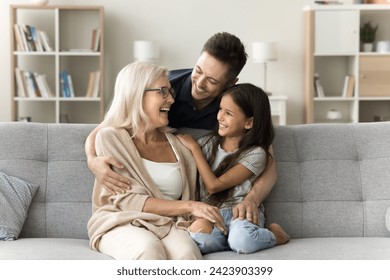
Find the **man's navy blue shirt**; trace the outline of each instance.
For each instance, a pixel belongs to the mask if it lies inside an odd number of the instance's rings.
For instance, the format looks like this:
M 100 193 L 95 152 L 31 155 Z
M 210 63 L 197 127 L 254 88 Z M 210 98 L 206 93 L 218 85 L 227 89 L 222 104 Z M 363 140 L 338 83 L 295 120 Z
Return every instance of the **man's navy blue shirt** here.
M 192 69 L 180 69 L 170 71 L 168 77 L 172 87 L 176 92 L 176 96 L 174 104 L 171 107 L 169 114 L 169 126 L 175 128 L 185 127 L 211 130 L 215 128 L 217 124 L 217 115 L 219 107 L 219 98 L 214 99 L 208 106 L 198 111 L 193 104 L 191 92 L 192 86 L 191 77 Z

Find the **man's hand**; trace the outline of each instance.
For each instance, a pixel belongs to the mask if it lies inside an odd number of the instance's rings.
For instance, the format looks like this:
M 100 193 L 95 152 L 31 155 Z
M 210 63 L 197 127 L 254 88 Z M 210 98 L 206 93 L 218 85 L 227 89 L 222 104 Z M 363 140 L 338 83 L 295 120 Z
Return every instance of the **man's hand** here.
M 254 224 L 259 225 L 258 208 L 255 202 L 251 200 L 247 199 L 246 199 L 234 207 L 232 211 L 233 213 L 233 219 L 239 218 L 240 220 L 246 219 Z
M 126 189 L 130 189 L 130 184 L 129 180 L 125 177 L 115 172 L 111 169 L 111 165 L 119 169 L 123 169 L 123 165 L 115 159 L 111 157 L 103 156 L 99 157 L 92 157 L 88 158 L 88 166 L 95 176 L 98 181 L 113 195 L 117 193 L 124 193 Z

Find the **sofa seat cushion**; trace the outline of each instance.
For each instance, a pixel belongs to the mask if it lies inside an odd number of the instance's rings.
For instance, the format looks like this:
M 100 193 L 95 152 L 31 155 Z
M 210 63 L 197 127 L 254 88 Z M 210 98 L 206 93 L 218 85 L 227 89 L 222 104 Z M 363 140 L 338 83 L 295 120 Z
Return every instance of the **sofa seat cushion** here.
M 355 238 L 343 237 L 332 237 L 328 238 L 313 238 L 291 239 L 286 245 L 278 246 L 251 254 L 243 255 L 239 255 L 232 251 L 214 253 L 205 255 L 203 259 L 214 260 L 241 259 L 256 260 L 343 260 L 386 260 L 390 259 L 390 238 L 359 237 Z
M 55 238 L 21 238 L 15 241 L 0 242 L 0 260 L 79 260 L 103 260 L 112 259 L 112 258 L 104 254 L 93 251 L 89 248 L 89 240 L 77 239 Z

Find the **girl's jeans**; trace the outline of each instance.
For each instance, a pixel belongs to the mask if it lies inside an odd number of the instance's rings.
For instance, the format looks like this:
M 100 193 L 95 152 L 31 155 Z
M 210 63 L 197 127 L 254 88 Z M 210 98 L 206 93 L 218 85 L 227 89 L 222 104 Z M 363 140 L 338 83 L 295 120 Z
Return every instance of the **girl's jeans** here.
M 276 244 L 276 240 L 274 234 L 264 227 L 265 219 L 263 214 L 259 209 L 259 218 L 260 226 L 254 224 L 246 220 L 240 220 L 239 218 L 232 220 L 232 208 L 219 209 L 228 229 L 227 237 L 219 230 L 215 226 L 211 234 L 203 233 L 190 233 L 191 236 L 197 244 L 202 254 L 205 254 L 220 251 L 232 250 L 238 253 L 248 254 L 249 253 L 253 253 L 260 250 L 272 247 Z

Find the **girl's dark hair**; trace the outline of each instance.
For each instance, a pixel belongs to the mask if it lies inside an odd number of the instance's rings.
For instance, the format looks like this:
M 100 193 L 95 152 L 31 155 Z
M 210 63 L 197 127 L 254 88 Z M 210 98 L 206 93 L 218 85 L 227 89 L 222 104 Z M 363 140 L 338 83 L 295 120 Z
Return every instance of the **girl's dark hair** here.
M 267 94 L 260 88 L 248 83 L 236 85 L 228 89 L 222 96 L 229 95 L 237 106 L 240 107 L 247 118 L 253 118 L 253 124 L 252 128 L 247 130 L 240 142 L 237 151 L 225 157 L 214 172 L 217 177 L 218 177 L 234 166 L 240 160 L 240 156 L 254 147 L 262 147 L 266 154 L 266 159 L 265 170 L 268 168 L 270 163 L 273 159 L 269 150 L 274 138 L 274 129 L 272 121 L 270 105 Z M 216 137 L 216 141 L 213 141 L 211 156 L 207 159 L 210 165 L 213 164 L 218 147 L 221 142 L 221 138 L 216 131 L 212 135 Z M 212 195 L 214 202 L 210 201 L 208 202 L 212 204 L 217 205 L 229 196 L 229 191 L 233 189 L 228 189 L 228 190 Z

